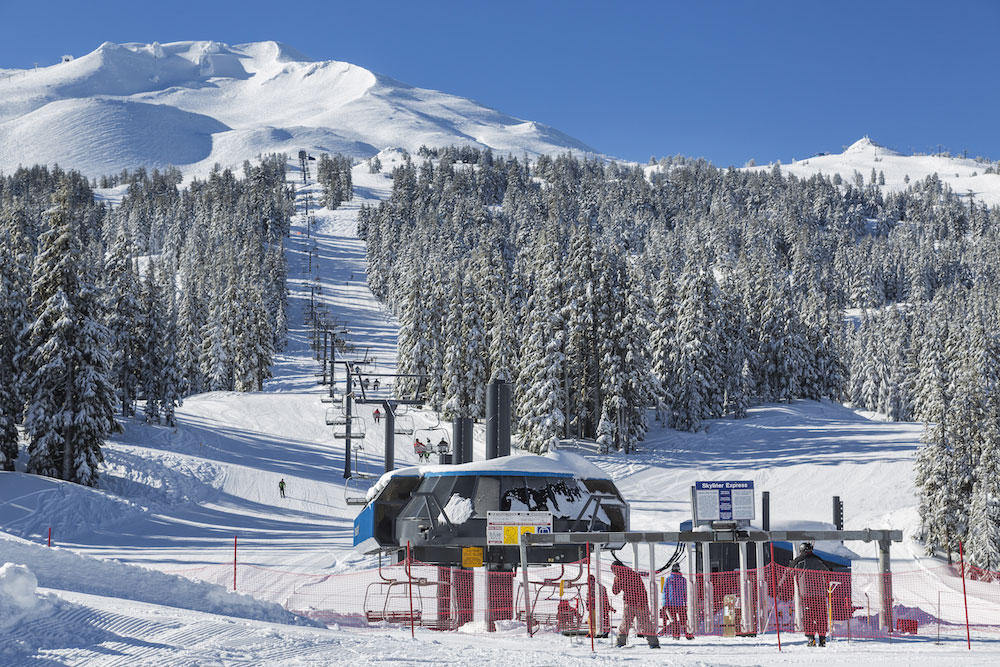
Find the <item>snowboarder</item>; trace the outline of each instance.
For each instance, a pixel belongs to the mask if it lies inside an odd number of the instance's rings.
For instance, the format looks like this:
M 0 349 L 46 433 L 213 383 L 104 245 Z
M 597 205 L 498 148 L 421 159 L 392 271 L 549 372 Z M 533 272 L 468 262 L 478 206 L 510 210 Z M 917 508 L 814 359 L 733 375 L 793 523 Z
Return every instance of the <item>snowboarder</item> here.
M 690 640 L 695 637 L 687 629 L 687 584 L 681 572 L 679 563 L 674 563 L 671 569 L 671 573 L 664 583 L 663 594 L 663 615 L 668 624 L 666 629 L 671 630 L 675 640 L 679 639 L 682 628 L 685 633 L 685 637 Z
M 601 615 L 599 628 L 594 637 L 604 638 L 610 633 L 611 623 L 611 613 L 615 611 L 611 606 L 606 586 L 602 584 L 600 587 L 600 597 L 598 598 L 602 603 Z M 599 611 L 595 604 L 595 592 L 597 588 L 596 579 L 592 573 L 589 577 L 587 609 L 588 613 L 588 627 L 592 627 L 597 624 Z
M 373 417 L 376 424 L 376 425 L 380 423 L 381 416 L 382 416 L 380 411 L 377 407 L 373 412 Z
M 817 646 L 816 634 L 818 636 L 818 645 L 823 648 L 826 644 L 827 620 L 826 603 L 828 578 L 820 572 L 831 570 L 813 551 L 813 544 L 804 541 L 800 547 L 800 553 L 789 565 L 790 569 L 799 570 L 795 573 L 802 609 L 804 632 L 810 646 Z
M 625 606 L 617 640 L 617 646 L 621 647 L 625 645 L 633 620 L 635 620 L 637 633 L 644 635 L 651 648 L 660 648 L 655 621 L 651 617 L 648 596 L 641 577 L 637 572 L 621 563 L 613 563 L 611 568 L 615 575 L 612 594 L 616 595 L 622 593 Z
M 285 498 L 285 488 L 286 484 L 283 478 L 279 481 L 278 485 L 280 496 L 281 498 Z

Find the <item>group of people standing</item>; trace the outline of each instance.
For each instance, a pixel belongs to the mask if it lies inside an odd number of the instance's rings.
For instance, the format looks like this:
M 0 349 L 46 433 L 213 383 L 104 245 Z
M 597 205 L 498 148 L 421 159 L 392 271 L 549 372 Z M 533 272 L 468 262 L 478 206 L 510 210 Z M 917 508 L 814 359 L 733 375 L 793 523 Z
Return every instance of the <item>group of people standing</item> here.
M 818 573 L 831 570 L 822 559 L 814 553 L 812 543 L 801 544 L 799 555 L 789 563 L 789 570 L 795 578 L 801 600 L 803 628 L 809 646 L 825 646 L 828 622 L 827 605 L 827 577 Z M 651 613 L 646 584 L 639 573 L 619 561 L 610 566 L 614 575 L 612 595 L 621 594 L 624 604 L 621 623 L 618 629 L 617 646 L 624 646 L 634 623 L 638 635 L 645 638 L 651 648 L 660 648 L 658 636 L 658 623 Z M 678 563 L 673 563 L 670 576 L 664 579 L 660 615 L 669 633 L 677 640 L 683 634 L 689 640 L 695 638 L 688 627 L 687 594 L 687 582 L 682 574 Z M 603 608 L 599 635 L 607 636 L 611 627 L 610 613 L 616 610 L 611 607 L 606 588 L 602 585 L 599 590 L 603 601 Z M 587 609 L 596 625 L 598 609 L 595 605 L 596 579 L 591 575 L 589 579 Z

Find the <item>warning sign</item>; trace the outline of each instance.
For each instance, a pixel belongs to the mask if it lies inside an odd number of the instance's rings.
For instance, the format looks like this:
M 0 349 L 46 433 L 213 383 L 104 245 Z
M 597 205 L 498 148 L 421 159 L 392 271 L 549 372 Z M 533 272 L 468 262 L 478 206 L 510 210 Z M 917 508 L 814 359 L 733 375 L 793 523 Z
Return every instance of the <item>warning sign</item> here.
M 552 512 L 487 511 L 487 545 L 494 546 L 517 546 L 520 542 L 520 535 L 526 533 L 552 533 Z
M 464 547 L 462 550 L 462 567 L 467 568 L 474 568 L 483 567 L 483 557 L 484 549 L 481 547 Z

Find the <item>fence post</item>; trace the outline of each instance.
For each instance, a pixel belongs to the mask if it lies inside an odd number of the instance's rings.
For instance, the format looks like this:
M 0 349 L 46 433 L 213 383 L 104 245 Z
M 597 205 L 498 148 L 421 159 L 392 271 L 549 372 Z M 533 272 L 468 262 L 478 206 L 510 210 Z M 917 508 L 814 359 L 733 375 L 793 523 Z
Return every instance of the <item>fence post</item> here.
M 234 536 L 234 549 L 233 572 L 233 591 L 235 592 L 237 589 L 237 544 L 238 536 Z
M 590 543 L 587 542 L 587 568 L 588 580 L 587 578 L 589 624 L 592 654 L 595 650 L 595 637 L 596 631 L 594 619 L 594 613 L 598 592 L 594 591 L 591 576 L 591 556 Z
M 51 548 L 51 533 L 52 531 L 51 526 L 48 529 L 48 537 L 47 546 Z
M 411 634 L 411 638 L 415 638 L 414 618 L 413 611 L 412 588 L 412 564 L 410 546 L 409 540 L 407 543 L 407 557 L 406 570 L 408 578 L 409 603 L 410 607 Z
M 965 611 L 967 634 L 967 641 L 968 649 L 971 650 L 971 635 L 969 621 L 967 596 L 966 591 L 965 571 L 964 562 L 964 549 L 962 541 L 959 541 L 959 550 L 960 554 L 961 570 L 963 589 L 963 596 Z
M 532 637 L 532 626 L 531 607 L 529 583 L 527 549 L 524 534 L 519 537 L 519 545 L 520 565 L 522 572 L 524 604 L 525 604 L 525 618 L 528 636 Z
M 770 544 L 770 553 L 771 559 L 770 563 L 771 571 L 771 576 L 773 588 L 773 600 L 774 606 L 775 622 L 779 652 L 781 652 L 780 627 L 780 618 L 778 614 L 778 608 L 777 604 L 778 594 L 778 588 L 776 578 L 776 565 L 774 557 L 773 541 Z

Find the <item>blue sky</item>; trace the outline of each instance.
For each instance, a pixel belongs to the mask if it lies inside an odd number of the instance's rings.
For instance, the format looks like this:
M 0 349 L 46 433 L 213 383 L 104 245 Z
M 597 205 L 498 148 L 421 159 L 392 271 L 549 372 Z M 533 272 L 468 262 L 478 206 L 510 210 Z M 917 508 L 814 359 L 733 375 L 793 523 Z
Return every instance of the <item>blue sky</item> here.
M 865 134 L 902 152 L 949 150 L 1000 159 L 1000 1 L 878 1 L 716 2 L 474 1 L 239 2 L 112 2 L 0 0 L 0 68 L 52 64 L 64 54 L 83 55 L 105 41 L 140 42 L 212 39 L 232 44 L 269 39 L 284 41 L 312 58 L 346 60 L 411 84 L 469 97 L 512 115 L 549 124 L 610 155 L 639 161 L 668 154 L 703 156 L 721 166 L 801 158 L 822 151 L 837 151 Z

